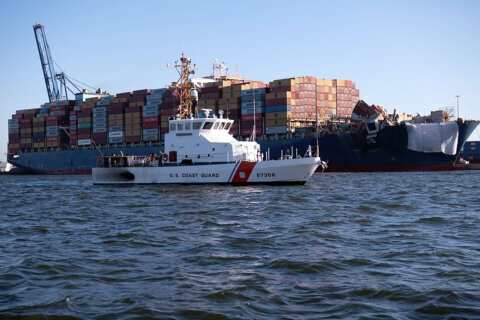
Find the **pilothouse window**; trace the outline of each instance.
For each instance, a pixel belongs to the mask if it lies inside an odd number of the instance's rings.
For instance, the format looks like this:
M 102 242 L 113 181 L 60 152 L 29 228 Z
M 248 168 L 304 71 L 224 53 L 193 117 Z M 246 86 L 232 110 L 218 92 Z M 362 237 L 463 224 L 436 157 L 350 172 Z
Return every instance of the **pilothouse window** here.
M 191 128 L 191 123 L 187 122 L 186 124 L 185 122 L 185 130 L 190 130 Z
M 231 122 L 227 122 L 229 123 L 226 123 L 224 129 L 227 130 L 230 128 L 231 124 Z
M 193 129 L 196 130 L 200 129 L 202 122 L 194 122 L 193 125 Z
M 220 122 L 218 129 L 221 130 L 222 130 L 225 124 L 224 122 Z
M 183 123 L 178 123 L 177 126 L 177 130 L 181 131 L 182 129 L 183 131 Z
M 204 130 L 208 130 L 212 128 L 213 122 L 209 121 L 206 121 L 204 124 L 203 128 Z
M 213 127 L 214 130 L 218 129 L 220 123 L 218 122 L 217 121 Z
M 170 126 L 169 130 L 171 131 L 175 131 L 176 127 L 175 124 L 170 124 L 169 128 Z

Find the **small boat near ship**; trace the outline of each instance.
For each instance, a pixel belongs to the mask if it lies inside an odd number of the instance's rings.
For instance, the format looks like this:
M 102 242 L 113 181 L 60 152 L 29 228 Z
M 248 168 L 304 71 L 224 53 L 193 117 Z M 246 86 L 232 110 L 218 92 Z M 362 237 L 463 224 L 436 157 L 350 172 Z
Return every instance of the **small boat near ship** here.
M 259 144 L 254 141 L 236 141 L 228 131 L 234 120 L 210 117 L 208 115 L 204 118 L 189 118 L 170 121 L 171 131 L 165 135 L 166 146 L 163 154 L 142 157 L 131 155 L 105 156 L 97 157 L 97 167 L 92 169 L 93 184 L 206 184 L 210 183 L 239 185 L 252 184 L 305 184 L 310 178 L 319 166 L 327 166 L 319 157 L 313 157 L 310 150 L 305 157 L 294 157 L 289 156 L 279 160 L 267 160 L 268 155 L 261 154 Z
M 180 92 L 181 99 L 177 119 L 169 120 L 169 132 L 165 134 L 164 153 L 157 155 L 152 154 L 147 158 L 136 155 L 102 156 L 96 158 L 96 167 L 92 169 L 92 177 L 94 185 L 107 184 L 206 184 L 210 183 L 239 185 L 252 184 L 305 184 L 310 178 L 320 165 L 325 168 L 326 164 L 317 156 L 312 156 L 311 145 L 305 157 L 289 155 L 278 160 L 269 160 L 269 155 L 261 152 L 260 146 L 255 140 L 255 135 L 251 136 L 253 141 L 238 141 L 228 132 L 235 121 L 228 119 L 224 119 L 221 112 L 220 117 L 213 116 L 210 109 L 204 109 L 204 117 L 193 116 L 193 103 L 196 99 L 196 95 L 189 84 L 190 66 L 190 59 L 181 56 L 182 62 L 179 81 L 174 85 Z M 195 108 L 195 115 L 200 114 Z

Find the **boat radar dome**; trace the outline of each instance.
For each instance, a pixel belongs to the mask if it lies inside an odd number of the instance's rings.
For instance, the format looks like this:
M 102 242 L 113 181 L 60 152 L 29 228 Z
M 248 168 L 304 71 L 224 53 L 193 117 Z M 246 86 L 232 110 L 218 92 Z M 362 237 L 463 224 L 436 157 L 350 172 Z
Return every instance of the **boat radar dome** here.
M 194 90 L 191 90 L 191 92 L 190 96 L 193 97 L 197 98 L 198 100 L 198 91 L 196 89 L 192 89 Z

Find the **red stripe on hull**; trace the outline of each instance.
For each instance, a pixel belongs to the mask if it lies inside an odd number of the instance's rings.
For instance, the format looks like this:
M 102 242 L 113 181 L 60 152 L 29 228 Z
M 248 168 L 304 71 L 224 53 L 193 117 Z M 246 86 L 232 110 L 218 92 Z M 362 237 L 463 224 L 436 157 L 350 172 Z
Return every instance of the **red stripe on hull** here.
M 252 171 L 256 164 L 256 162 L 241 162 L 236 172 L 235 173 L 231 183 L 246 183 Z

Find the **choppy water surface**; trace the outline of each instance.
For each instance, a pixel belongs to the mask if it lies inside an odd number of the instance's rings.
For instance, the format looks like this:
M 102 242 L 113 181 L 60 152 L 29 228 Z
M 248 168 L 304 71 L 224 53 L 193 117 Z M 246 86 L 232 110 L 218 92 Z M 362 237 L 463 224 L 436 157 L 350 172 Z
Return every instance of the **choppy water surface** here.
M 271 187 L 179 186 L 148 186 L 118 187 L 92 186 L 90 176 L 0 176 L 0 315 L 6 319 L 36 315 L 112 319 L 150 318 L 167 319 L 315 319 L 324 318 L 407 319 L 480 318 L 480 172 L 418 173 L 316 174 L 306 186 Z

